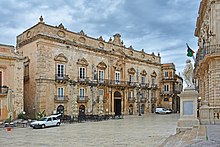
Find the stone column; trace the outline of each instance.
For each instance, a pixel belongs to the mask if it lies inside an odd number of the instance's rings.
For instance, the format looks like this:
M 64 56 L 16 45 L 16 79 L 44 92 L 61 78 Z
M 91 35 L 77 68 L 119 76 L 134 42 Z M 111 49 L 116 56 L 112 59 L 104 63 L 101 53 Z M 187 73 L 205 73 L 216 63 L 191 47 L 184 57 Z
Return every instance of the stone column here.
M 98 115 L 101 115 L 99 116 L 103 115 L 104 110 L 103 109 L 103 95 L 100 95 L 99 98 L 99 102 Z
M 78 107 L 77 98 L 77 94 L 74 94 L 74 87 L 75 86 L 71 85 L 71 89 L 72 93 L 71 91 L 72 101 L 72 115 L 74 119 L 75 120 L 78 116 Z
M 194 89 L 196 88 L 190 88 L 188 87 L 184 89 L 184 90 L 180 95 L 180 118 L 177 125 L 176 132 L 178 133 L 182 131 L 184 131 L 188 129 L 192 129 L 194 127 L 198 127 L 199 123 L 199 120 L 197 118 L 197 104 L 198 92 Z

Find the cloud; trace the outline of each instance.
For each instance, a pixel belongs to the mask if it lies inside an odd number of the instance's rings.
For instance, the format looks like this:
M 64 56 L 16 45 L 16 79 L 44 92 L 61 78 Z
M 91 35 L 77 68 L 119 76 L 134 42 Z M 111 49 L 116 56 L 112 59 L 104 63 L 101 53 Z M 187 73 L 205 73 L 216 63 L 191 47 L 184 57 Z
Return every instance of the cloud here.
M 162 62 L 174 62 L 178 71 L 182 68 L 186 58 L 185 53 L 186 48 L 185 43 L 187 42 L 195 51 L 197 47 L 197 40 L 194 36 L 194 31 L 196 23 L 196 19 L 198 14 L 199 1 L 185 0 L 139 0 L 135 1 L 129 0 L 112 0 L 108 1 L 104 0 L 91 0 L 93 1 L 85 0 L 57 0 L 53 1 L 45 0 L 25 0 L 21 1 L 15 0 L 0 0 L 0 7 L 1 22 L 0 27 L 0 43 L 9 44 L 15 44 L 15 37 L 38 22 L 38 18 L 42 15 L 44 18 L 45 23 L 56 26 L 62 23 L 69 30 L 76 32 L 82 30 L 91 37 L 97 38 L 102 35 L 106 41 L 116 33 L 120 33 L 126 46 L 132 45 L 135 49 L 140 50 L 143 48 L 148 53 L 155 52 L 156 55 L 159 51 L 162 57 Z

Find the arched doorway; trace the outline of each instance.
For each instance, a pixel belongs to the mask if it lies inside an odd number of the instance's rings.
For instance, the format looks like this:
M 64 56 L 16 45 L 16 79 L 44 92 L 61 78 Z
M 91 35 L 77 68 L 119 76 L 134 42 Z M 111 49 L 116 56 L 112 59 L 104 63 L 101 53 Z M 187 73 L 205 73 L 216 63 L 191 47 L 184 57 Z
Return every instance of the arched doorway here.
M 143 103 L 141 106 L 141 114 L 144 114 L 145 106 Z
M 80 105 L 79 110 L 79 114 L 80 116 L 85 115 L 85 106 L 84 105 Z
M 63 105 L 59 105 L 57 108 L 57 112 L 58 114 L 62 114 L 63 116 L 64 112 L 64 106 Z
M 115 115 L 121 115 L 121 93 L 117 91 L 114 93 L 114 109 Z
M 129 115 L 133 115 L 133 105 L 131 103 L 129 106 Z

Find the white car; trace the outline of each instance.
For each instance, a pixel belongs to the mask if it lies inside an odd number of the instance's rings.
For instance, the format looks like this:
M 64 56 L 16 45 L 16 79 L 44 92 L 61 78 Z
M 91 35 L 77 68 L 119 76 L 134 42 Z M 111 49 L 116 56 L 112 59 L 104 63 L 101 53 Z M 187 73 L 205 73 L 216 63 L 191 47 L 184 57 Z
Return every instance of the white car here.
M 161 114 L 170 114 L 171 112 L 171 111 L 165 108 L 156 108 L 156 112 L 154 113 Z
M 59 126 L 61 122 L 60 123 L 60 119 L 59 119 L 55 116 L 51 115 L 53 116 L 44 117 L 39 120 L 40 121 L 35 121 L 30 124 L 31 127 L 36 128 L 43 128 L 53 126 Z

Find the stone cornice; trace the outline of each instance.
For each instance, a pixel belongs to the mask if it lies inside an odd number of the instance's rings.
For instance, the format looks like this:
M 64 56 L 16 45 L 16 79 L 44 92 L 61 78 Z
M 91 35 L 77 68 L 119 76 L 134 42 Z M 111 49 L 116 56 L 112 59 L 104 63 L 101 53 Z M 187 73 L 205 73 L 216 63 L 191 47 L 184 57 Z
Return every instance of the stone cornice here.
M 145 63 L 150 64 L 157 66 L 161 66 L 161 63 L 158 63 L 150 61 L 143 60 L 133 57 L 127 56 L 126 54 L 126 56 L 115 54 L 111 51 L 103 50 L 105 49 L 94 48 L 94 47 L 83 44 L 76 43 L 75 41 L 65 40 L 58 38 L 53 37 L 41 34 L 39 34 L 29 39 L 24 41 L 21 43 L 17 44 L 18 48 L 18 51 L 20 47 L 24 47 L 23 46 L 35 41 L 39 39 L 42 39 L 51 41 L 59 43 L 73 46 L 85 49 L 90 51 L 104 53 L 102 54 L 107 54 L 115 56 L 119 58 L 126 58 L 131 60 L 135 60 L 136 61 Z

